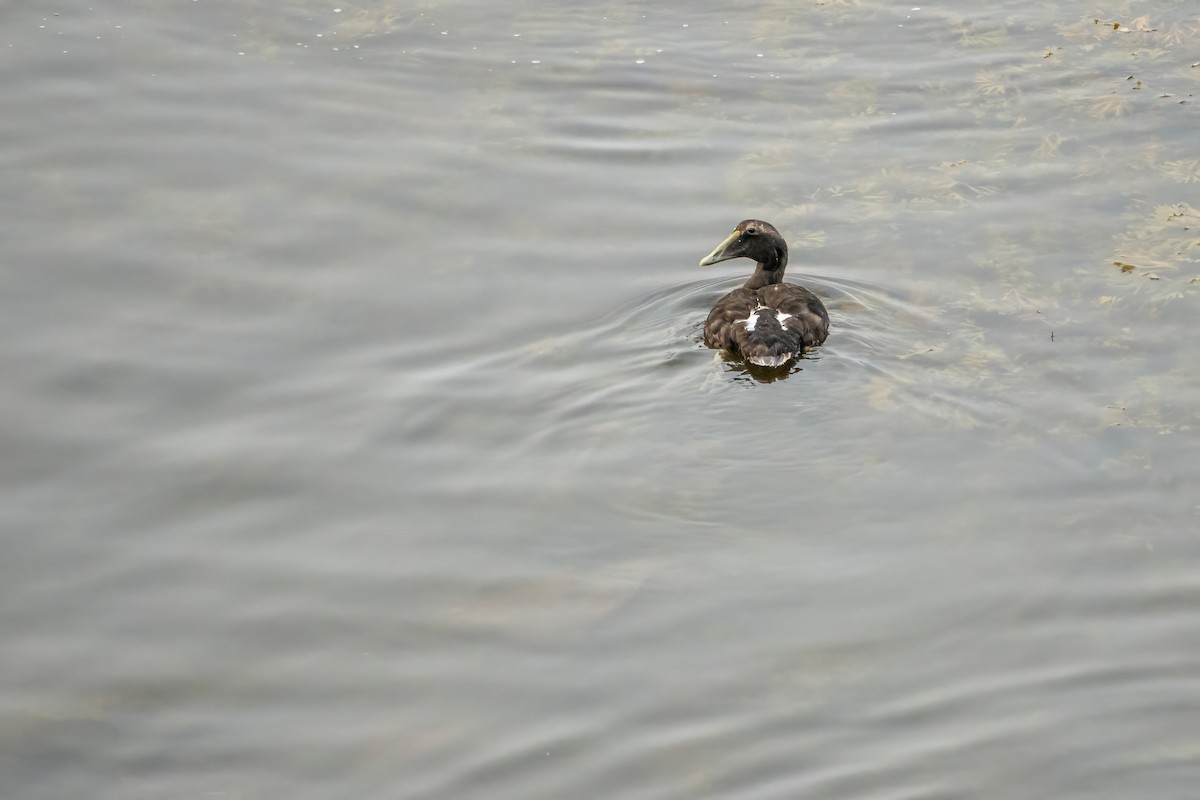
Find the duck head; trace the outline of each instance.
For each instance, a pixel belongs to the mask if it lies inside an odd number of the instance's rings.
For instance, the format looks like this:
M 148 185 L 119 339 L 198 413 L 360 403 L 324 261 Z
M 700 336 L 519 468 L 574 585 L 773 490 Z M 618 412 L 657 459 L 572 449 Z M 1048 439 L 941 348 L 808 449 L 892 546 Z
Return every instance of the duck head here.
M 785 241 L 774 226 L 764 221 L 749 219 L 739 223 L 733 232 L 708 255 L 700 261 L 700 266 L 707 266 L 735 258 L 747 257 L 770 270 L 779 269 L 786 265 L 787 255 L 787 247 Z

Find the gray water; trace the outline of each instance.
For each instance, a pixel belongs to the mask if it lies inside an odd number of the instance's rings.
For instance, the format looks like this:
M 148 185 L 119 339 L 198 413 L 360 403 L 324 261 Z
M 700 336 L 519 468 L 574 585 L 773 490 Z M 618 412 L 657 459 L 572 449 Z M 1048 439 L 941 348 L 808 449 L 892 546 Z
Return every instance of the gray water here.
M 1200 288 L 1200 3 L 837 2 L 684 3 L 266 2 L 9 3 L 0 13 L 2 302 L 0 792 L 4 798 L 1014 798 L 1190 798 L 1200 783 L 1200 365 L 1195 338 Z M 833 318 L 829 341 L 782 375 L 762 377 L 703 348 L 699 335 L 708 306 L 749 274 L 748 262 L 695 266 L 744 217 L 772 221 L 791 243 L 789 277 L 822 295 Z

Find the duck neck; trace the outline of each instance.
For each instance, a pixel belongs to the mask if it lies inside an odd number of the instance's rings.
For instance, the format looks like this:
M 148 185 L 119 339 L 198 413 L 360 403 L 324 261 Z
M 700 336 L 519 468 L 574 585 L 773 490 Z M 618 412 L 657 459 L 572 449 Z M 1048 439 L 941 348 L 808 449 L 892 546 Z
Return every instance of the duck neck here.
M 772 284 L 777 284 L 782 282 L 788 258 L 786 246 L 780 245 L 775 247 L 772 256 L 758 263 L 755 271 L 743 286 L 747 289 L 756 290 Z

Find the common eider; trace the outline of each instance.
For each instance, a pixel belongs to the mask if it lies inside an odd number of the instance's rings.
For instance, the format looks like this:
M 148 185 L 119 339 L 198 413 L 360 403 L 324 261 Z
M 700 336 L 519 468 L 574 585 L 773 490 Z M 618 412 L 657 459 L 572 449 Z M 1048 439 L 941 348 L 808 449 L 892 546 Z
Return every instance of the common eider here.
M 767 367 L 781 367 L 806 349 L 823 343 L 828 335 L 829 316 L 821 300 L 808 289 L 782 281 L 788 257 L 787 244 L 773 225 L 759 220 L 745 220 L 738 224 L 734 232 L 699 263 L 703 267 L 739 257 L 752 258 L 758 265 L 744 285 L 718 300 L 709 314 L 704 327 L 704 343 L 709 348 L 726 350 L 740 356 L 752 364 Z

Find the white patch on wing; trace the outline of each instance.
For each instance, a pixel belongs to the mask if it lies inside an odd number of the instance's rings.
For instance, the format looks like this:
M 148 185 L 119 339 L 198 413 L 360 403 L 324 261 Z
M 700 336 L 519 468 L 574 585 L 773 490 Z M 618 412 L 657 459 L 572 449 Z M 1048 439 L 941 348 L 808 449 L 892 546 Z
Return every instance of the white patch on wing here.
M 742 320 L 737 320 L 737 323 L 745 325 L 748 333 L 755 329 L 758 319 L 758 315 L 757 310 L 746 319 Z
M 785 330 L 787 329 L 785 322 L 789 319 L 793 317 L 793 315 L 782 312 L 777 312 L 776 317 L 781 327 Z

